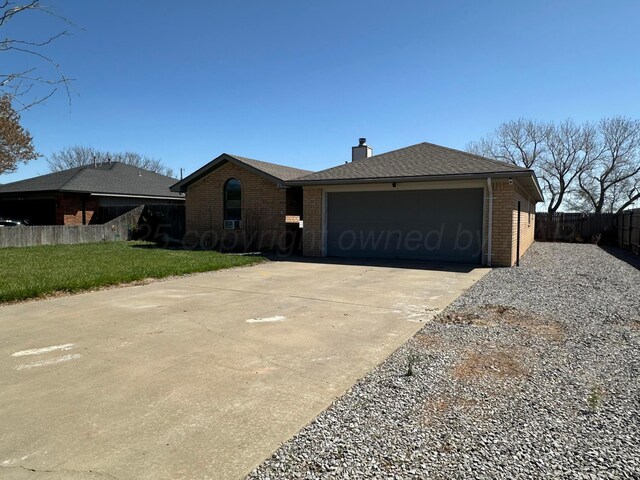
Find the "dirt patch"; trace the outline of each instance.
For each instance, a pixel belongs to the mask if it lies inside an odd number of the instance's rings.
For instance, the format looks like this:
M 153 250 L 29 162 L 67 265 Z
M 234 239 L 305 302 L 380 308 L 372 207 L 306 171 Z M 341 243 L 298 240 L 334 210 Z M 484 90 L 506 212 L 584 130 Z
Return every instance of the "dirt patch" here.
M 482 312 L 474 310 L 465 310 L 461 311 L 457 311 L 444 313 L 435 317 L 433 321 L 443 324 L 462 325 L 485 326 L 495 326 L 496 322 L 491 320 L 491 318 Z
M 523 330 L 531 336 L 540 337 L 551 341 L 560 342 L 565 339 L 565 329 L 561 322 L 526 311 L 520 310 L 514 307 L 495 304 L 488 304 L 481 307 L 459 311 L 447 312 L 437 316 L 434 321 L 444 324 L 469 325 L 483 327 L 494 327 L 506 324 Z
M 629 325 L 630 329 L 635 330 L 640 330 L 640 321 L 632 321 L 628 323 L 630 324 Z
M 422 347 L 432 350 L 442 350 L 445 346 L 444 341 L 440 335 L 431 333 L 429 334 L 419 333 L 414 336 L 414 340 Z
M 556 342 L 561 342 L 565 340 L 565 328 L 560 322 L 554 321 L 541 321 L 531 318 L 521 318 L 518 317 L 505 320 L 510 325 L 515 326 L 524 330 L 531 335 L 539 337 Z
M 427 399 L 424 403 L 422 409 L 422 414 L 421 423 L 425 426 L 431 426 L 440 421 L 450 413 L 458 414 L 462 412 L 466 412 L 479 405 L 477 400 L 443 394 Z
M 471 380 L 482 377 L 496 379 L 514 378 L 527 376 L 531 373 L 524 363 L 521 352 L 516 349 L 511 348 L 509 349 L 498 349 L 479 352 L 480 351 L 469 351 L 463 356 L 463 360 L 454 367 L 453 372 L 453 377 L 464 380 Z

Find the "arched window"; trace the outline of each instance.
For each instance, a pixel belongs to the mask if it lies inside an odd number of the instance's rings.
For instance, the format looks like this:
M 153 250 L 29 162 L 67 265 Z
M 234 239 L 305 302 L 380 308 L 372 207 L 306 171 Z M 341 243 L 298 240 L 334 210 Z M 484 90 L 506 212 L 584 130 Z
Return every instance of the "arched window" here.
M 225 184 L 224 189 L 224 220 L 241 220 L 241 209 L 242 191 L 240 181 L 234 178 L 230 178 Z

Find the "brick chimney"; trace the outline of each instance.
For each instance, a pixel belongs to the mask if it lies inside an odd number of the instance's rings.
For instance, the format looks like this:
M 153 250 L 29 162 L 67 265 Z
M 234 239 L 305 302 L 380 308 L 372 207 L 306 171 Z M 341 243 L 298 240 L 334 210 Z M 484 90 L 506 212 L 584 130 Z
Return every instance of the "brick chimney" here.
M 352 147 L 352 161 L 355 161 L 371 157 L 372 155 L 372 148 L 366 144 L 366 138 L 359 138 L 359 142 L 358 146 Z

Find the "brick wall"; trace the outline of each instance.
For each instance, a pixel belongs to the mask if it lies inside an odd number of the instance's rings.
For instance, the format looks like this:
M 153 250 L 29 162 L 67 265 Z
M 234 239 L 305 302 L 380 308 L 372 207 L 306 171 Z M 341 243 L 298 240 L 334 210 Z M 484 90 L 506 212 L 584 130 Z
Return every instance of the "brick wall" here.
M 521 212 L 520 221 L 520 258 L 525 253 L 534 241 L 535 223 L 535 204 L 526 193 L 519 187 L 515 185 L 514 192 L 513 230 L 511 265 L 515 264 L 517 259 L 517 203 L 520 202 L 520 208 Z
M 83 225 L 83 197 L 71 194 L 63 194 L 58 197 L 56 201 L 56 225 Z M 95 199 L 85 197 L 84 202 L 85 216 L 86 224 L 89 224 L 96 210 L 98 205 Z
M 520 242 L 520 257 L 524 254 L 534 241 L 535 219 L 535 204 L 523 190 L 514 183 L 510 185 L 507 179 L 493 180 L 493 202 L 492 257 L 492 266 L 512 266 L 516 263 L 517 249 L 517 203 L 521 201 Z M 529 214 L 529 204 L 532 208 Z
M 186 196 L 186 232 L 185 241 L 188 246 L 212 247 L 227 250 L 243 250 L 247 251 L 281 249 L 286 248 L 286 226 L 285 222 L 286 190 L 263 177 L 231 163 L 227 163 L 189 187 Z M 231 178 L 239 179 L 242 187 L 242 213 L 241 228 L 237 230 L 227 230 L 223 229 L 224 215 L 224 184 Z
M 491 262 L 492 266 L 511 266 L 513 218 L 514 204 L 514 194 L 513 185 L 509 185 L 508 179 L 492 180 L 493 192 L 492 236 L 492 249 Z
M 322 256 L 322 202 L 323 192 L 322 188 L 316 187 L 304 187 L 303 204 L 303 219 L 304 223 L 303 234 L 303 254 L 306 256 Z
M 486 266 L 488 259 L 488 227 L 489 223 L 488 221 L 489 217 L 488 215 L 489 201 L 489 197 L 487 188 L 485 185 L 484 206 L 483 214 L 482 247 L 482 264 Z

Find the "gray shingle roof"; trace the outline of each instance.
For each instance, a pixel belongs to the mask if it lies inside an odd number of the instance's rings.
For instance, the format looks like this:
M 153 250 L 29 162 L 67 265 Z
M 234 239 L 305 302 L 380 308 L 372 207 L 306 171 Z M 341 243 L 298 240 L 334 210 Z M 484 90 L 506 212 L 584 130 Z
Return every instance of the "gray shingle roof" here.
M 412 181 L 463 177 L 503 176 L 526 177 L 526 187 L 535 198 L 542 198 L 539 186 L 532 171 L 517 166 L 486 158 L 466 152 L 452 149 L 425 142 L 411 146 L 313 173 L 309 171 L 261 161 L 224 153 L 171 187 L 173 192 L 186 192 L 189 186 L 228 162 L 243 166 L 276 182 L 281 182 L 289 186 L 304 185 L 342 183 L 363 183 L 389 181 Z
M 303 176 L 308 175 L 311 171 L 260 161 L 235 155 L 229 155 L 242 163 L 246 164 L 264 172 L 274 177 L 284 181 L 288 181 Z
M 7 184 L 0 186 L 0 193 L 19 193 L 52 191 L 67 192 L 77 192 L 101 194 L 184 198 L 180 195 L 170 191 L 169 187 L 175 183 L 176 179 L 136 167 L 118 162 L 99 164 L 95 167 L 91 165 L 73 168 Z
M 209 174 L 226 163 L 231 162 L 246 167 L 250 170 L 258 174 L 266 177 L 275 182 L 285 182 L 313 173 L 310 171 L 271 163 L 234 155 L 224 153 L 213 160 L 171 187 L 172 191 L 177 192 L 185 192 L 188 186 Z
M 465 175 L 519 172 L 528 172 L 528 170 L 517 166 L 479 156 L 466 152 L 452 149 L 425 142 L 345 164 L 310 174 L 296 179 L 294 183 L 314 183 L 331 182 L 339 180 L 370 180 L 390 178 L 400 178 Z

